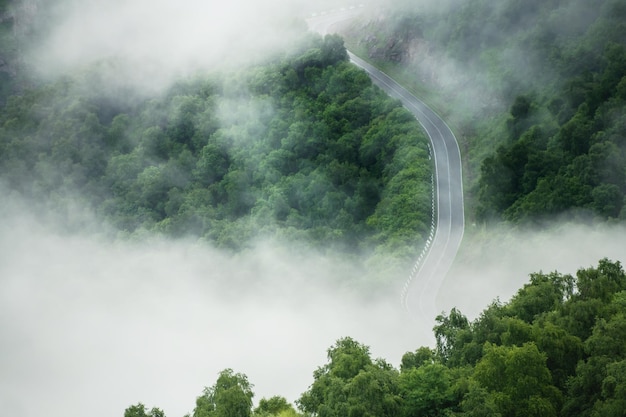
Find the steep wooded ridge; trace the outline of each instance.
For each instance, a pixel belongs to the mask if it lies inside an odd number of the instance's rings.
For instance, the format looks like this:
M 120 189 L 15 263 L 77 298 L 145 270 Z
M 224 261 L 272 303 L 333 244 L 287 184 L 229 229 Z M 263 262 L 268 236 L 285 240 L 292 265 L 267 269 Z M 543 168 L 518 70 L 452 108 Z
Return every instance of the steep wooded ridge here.
M 384 271 L 386 278 L 406 269 L 415 252 L 429 237 L 434 214 L 431 205 L 432 166 L 426 141 L 417 124 L 397 102 L 386 97 L 363 74 L 348 65 L 346 51 L 339 37 L 311 37 L 276 60 L 228 75 L 220 74 L 181 80 L 164 93 L 147 97 L 127 86 L 107 85 L 107 68 L 115 68 L 116 60 L 100 63 L 51 83 L 35 79 L 21 85 L 26 76 L 15 72 L 5 81 L 6 91 L 20 91 L 13 95 L 7 93 L 0 121 L 0 185 L 6 193 L 30 200 L 34 210 L 61 212 L 72 228 L 83 229 L 89 223 L 76 214 L 76 207 L 86 206 L 122 236 L 142 237 L 152 234 L 206 240 L 219 247 L 240 250 L 256 243 L 255 239 L 276 238 L 349 254 L 375 251 L 399 259 L 400 267 Z M 33 30 L 28 24 L 42 23 L 56 9 L 33 2 L 8 2 L 4 12 L 8 22 L 6 60 L 9 65 L 23 61 L 15 47 L 34 42 L 46 29 Z
M 623 2 L 617 0 L 579 1 L 508 1 L 470 0 L 463 2 L 450 2 L 440 7 L 404 7 L 401 12 L 381 11 L 368 20 L 355 24 L 347 33 L 349 47 L 359 49 L 384 66 L 402 74 L 404 79 L 413 80 L 415 89 L 421 84 L 434 88 L 447 104 L 440 107 L 458 128 L 464 151 L 468 158 L 466 176 L 474 214 L 478 220 L 505 219 L 514 222 L 539 221 L 557 214 L 572 218 L 625 219 L 624 196 L 626 192 L 626 135 L 626 89 L 626 9 Z
M 431 233 L 420 254 L 416 256 L 416 261 L 401 292 L 401 304 L 417 321 L 436 316 L 435 298 L 443 280 L 456 255 L 464 233 L 464 202 L 461 158 L 459 146 L 454 134 L 444 120 L 426 104 L 386 74 L 348 50 L 350 61 L 367 72 L 373 82 L 389 95 L 399 100 L 418 120 L 430 140 L 430 148 L 434 166 Z M 307 21 L 310 28 L 318 33 L 327 34 L 336 30 L 340 26 L 362 15 L 364 8 L 354 6 L 312 16 Z
M 408 261 L 414 247 L 426 238 L 431 225 L 431 169 L 427 142 L 413 116 L 373 85 L 366 74 L 349 64 L 342 38 L 304 34 L 300 46 L 269 63 L 242 69 L 239 73 L 221 74 L 182 80 L 160 96 L 142 97 L 130 90 L 108 88 L 100 66 L 28 90 L 9 99 L 0 116 L 0 179 L 9 190 L 71 216 L 71 208 L 77 199 L 118 230 L 130 234 L 149 232 L 175 237 L 194 236 L 224 248 L 241 249 L 259 237 L 287 239 L 329 249 L 353 253 L 376 247 Z

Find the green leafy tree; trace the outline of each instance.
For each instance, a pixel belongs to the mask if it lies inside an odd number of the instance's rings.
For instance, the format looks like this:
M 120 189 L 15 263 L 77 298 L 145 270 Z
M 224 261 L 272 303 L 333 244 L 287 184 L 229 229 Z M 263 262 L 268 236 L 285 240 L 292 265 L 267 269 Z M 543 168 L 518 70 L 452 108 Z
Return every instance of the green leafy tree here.
M 372 364 L 368 346 L 363 345 L 351 338 L 348 337 L 338 340 L 336 344 L 328 350 L 328 355 L 329 363 L 326 368 L 331 376 L 346 380 L 353 378 L 368 365 Z
M 344 39 L 340 36 L 335 34 L 325 35 L 323 42 L 321 50 L 321 59 L 324 64 L 329 65 L 335 64 L 341 61 L 346 61 L 348 57 L 344 44 Z
M 252 414 L 252 399 L 254 395 L 252 390 L 253 386 L 249 382 L 246 375 L 240 373 L 236 373 L 231 369 L 226 369 L 221 371 L 215 384 L 211 387 L 205 388 L 202 395 L 196 399 L 196 406 L 193 413 L 193 417 L 250 417 Z
M 400 398 L 398 394 L 398 372 L 385 362 L 381 360 L 372 361 L 369 352 L 369 348 L 350 338 L 342 338 L 328 350 L 328 364 L 317 369 L 314 373 L 314 381 L 308 391 L 303 394 L 297 402 L 298 407 L 305 413 L 310 413 L 323 417 L 347 415 L 357 417 L 396 416 L 400 411 Z
M 258 406 L 254 410 L 254 415 L 257 416 L 283 416 L 295 414 L 295 411 L 293 407 L 284 397 L 278 396 L 274 396 L 268 399 L 263 397 L 259 402 Z
M 513 315 L 528 323 L 532 323 L 534 319 L 541 315 L 552 311 L 560 307 L 562 303 L 573 296 L 574 286 L 574 280 L 572 276 L 555 273 L 548 274 L 538 273 L 534 273 L 530 275 L 530 282 L 524 285 L 511 300 L 506 309 L 507 314 Z
M 614 417 L 623 416 L 626 409 L 626 359 L 607 365 L 605 377 L 602 382 L 602 388 L 599 400 L 594 403 L 592 414 L 594 416 L 601 416 Z
M 399 379 L 400 394 L 403 399 L 402 408 L 402 415 L 407 416 L 412 416 L 419 415 L 435 417 L 448 415 L 448 409 L 456 405 L 455 393 L 453 389 L 453 380 L 449 368 L 439 363 L 430 363 L 402 372 Z
M 584 343 L 586 358 L 578 363 L 575 374 L 568 383 L 568 398 L 564 407 L 565 412 L 588 416 L 611 415 L 619 415 L 618 407 L 623 404 L 623 395 L 625 384 L 624 364 L 626 360 L 626 315 L 624 311 L 626 304 L 626 289 L 614 294 L 612 301 L 602 311 L 604 316 L 597 319 L 590 335 Z
M 620 262 L 612 262 L 607 259 L 601 259 L 597 268 L 582 269 L 577 272 L 576 287 L 578 291 L 576 299 L 583 299 L 581 300 L 596 298 L 606 302 L 610 301 L 617 292 L 626 289 L 626 276 Z
M 490 394 L 489 391 L 474 381 L 471 381 L 468 390 L 460 404 L 464 416 L 471 417 L 503 417 L 500 412 L 496 403 L 496 396 Z
M 435 352 L 431 349 L 427 347 L 421 347 L 414 352 L 409 352 L 405 353 L 402 357 L 400 368 L 401 372 L 404 372 L 414 368 L 418 368 L 426 364 L 430 364 L 434 363 L 435 357 Z
M 606 310 L 606 305 L 615 295 L 626 288 L 626 277 L 620 262 L 613 262 L 607 259 L 601 259 L 597 268 L 580 269 L 576 274 L 575 285 L 576 291 L 569 301 L 563 304 L 563 312 L 558 323 L 571 334 L 578 337 L 584 341 L 590 336 L 598 318 L 606 318 L 610 312 Z
M 569 377 L 575 373 L 576 366 L 583 357 L 583 344 L 579 337 L 570 334 L 563 328 L 548 320 L 538 320 L 533 325 L 533 338 L 539 349 L 547 355 L 547 365 L 552 375 L 552 379 L 555 386 L 561 390 L 565 390 Z
M 556 416 L 560 406 L 561 394 L 552 384 L 551 375 L 546 365 L 546 355 L 540 352 L 534 343 L 527 343 L 522 346 L 497 346 L 490 344 L 485 345 L 485 355 L 476 366 L 473 377 L 488 391 L 502 416 Z
M 469 336 L 470 324 L 466 317 L 458 309 L 452 308 L 449 315 L 442 314 L 436 317 L 436 326 L 433 328 L 436 340 L 436 350 L 437 356 L 443 363 L 447 363 L 459 365 L 461 358 L 461 349 L 464 343 L 469 340 Z
M 127 408 L 124 413 L 124 417 L 166 417 L 163 411 L 155 407 L 148 411 L 142 403 L 138 403 Z

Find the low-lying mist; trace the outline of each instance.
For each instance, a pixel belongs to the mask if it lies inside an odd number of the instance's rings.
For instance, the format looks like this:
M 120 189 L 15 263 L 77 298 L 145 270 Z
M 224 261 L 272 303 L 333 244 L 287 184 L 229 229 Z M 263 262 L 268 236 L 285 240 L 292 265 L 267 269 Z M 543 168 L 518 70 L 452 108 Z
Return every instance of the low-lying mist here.
M 398 363 L 403 353 L 425 343 L 431 322 L 413 323 L 403 316 L 395 293 L 365 296 L 340 283 L 359 278 L 363 265 L 322 256 L 313 251 L 302 252 L 274 242 L 259 242 L 254 249 L 233 256 L 202 243 L 153 239 L 142 241 L 110 241 L 93 226 L 90 233 L 67 233 L 53 216 L 46 222 L 29 213 L 24 204 L 4 202 L 2 206 L 3 221 L 0 232 L 0 332 L 3 342 L 0 357 L 0 408 L 13 417 L 39 415 L 80 416 L 88 409 L 97 416 L 121 415 L 126 407 L 139 401 L 162 408 L 168 416 L 180 416 L 192 410 L 203 387 L 213 385 L 219 371 L 229 367 L 248 376 L 254 386 L 255 400 L 280 394 L 293 402 L 311 384 L 313 371 L 326 362 L 325 352 L 338 338 L 349 335 L 372 347 L 372 355 Z
M 605 258 L 626 263 L 626 228 L 625 224 L 589 223 L 562 221 L 555 219 L 547 229 L 532 228 L 516 229 L 503 225 L 488 227 L 468 226 L 462 245 L 454 264 L 440 290 L 437 304 L 442 310 L 449 311 L 452 307 L 456 307 L 473 320 L 492 301 L 497 298 L 504 302 L 517 292 L 529 279 L 529 274 L 537 272 L 549 273 L 557 271 L 563 274 L 575 275 L 578 269 L 596 266 L 600 259 Z
M 0 331 L 3 341 L 0 357 L 0 404 L 7 414 L 16 417 L 44 414 L 55 416 L 81 416 L 86 408 L 97 416 L 121 415 L 125 408 L 138 402 L 162 408 L 168 416 L 180 416 L 194 409 L 196 395 L 215 382 L 218 372 L 229 367 L 246 374 L 254 385 L 255 400 L 279 394 L 294 402 L 313 380 L 311 372 L 326 362 L 325 351 L 340 337 L 349 336 L 371 347 L 373 357 L 383 357 L 398 367 L 402 354 L 424 345 L 434 346 L 431 330 L 435 318 L 411 320 L 401 311 L 397 291 L 364 294 L 345 282 L 358 282 L 365 260 L 341 261 L 304 248 L 296 250 L 278 242 L 260 242 L 252 249 L 239 254 L 226 253 L 199 242 L 165 240 L 146 236 L 146 240 L 114 241 L 104 237 L 104 225 L 91 225 L 85 233 L 66 232 L 57 218 L 31 214 L 25 203 L 9 197 L 2 204 L 3 223 L 0 229 Z M 624 262 L 624 227 L 587 227 L 565 224 L 554 233 L 499 230 L 469 231 L 458 258 L 440 292 L 436 307 L 446 311 L 455 306 L 473 320 L 495 297 L 505 301 L 528 280 L 528 273 L 539 271 L 573 273 L 579 268 L 594 265 L 602 256 Z

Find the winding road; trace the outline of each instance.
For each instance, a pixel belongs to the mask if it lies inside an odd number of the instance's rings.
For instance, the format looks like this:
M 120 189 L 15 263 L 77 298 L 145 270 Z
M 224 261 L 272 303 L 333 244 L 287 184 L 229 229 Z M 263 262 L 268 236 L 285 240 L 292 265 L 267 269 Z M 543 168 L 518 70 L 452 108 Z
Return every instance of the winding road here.
M 402 290 L 401 302 L 412 318 L 431 320 L 439 313 L 436 308 L 436 299 L 439 289 L 455 258 L 464 234 L 464 207 L 461 156 L 457 140 L 450 128 L 432 109 L 387 75 L 352 53 L 348 52 L 351 61 L 368 73 L 372 81 L 391 96 L 400 100 L 405 107 L 415 116 L 429 137 L 432 156 L 434 162 L 432 227 L 424 248 L 417 259 Z M 348 9 L 337 12 L 314 17 L 307 20 L 310 29 L 324 35 L 328 33 L 330 28 L 337 23 L 354 17 L 359 13 L 359 9 Z

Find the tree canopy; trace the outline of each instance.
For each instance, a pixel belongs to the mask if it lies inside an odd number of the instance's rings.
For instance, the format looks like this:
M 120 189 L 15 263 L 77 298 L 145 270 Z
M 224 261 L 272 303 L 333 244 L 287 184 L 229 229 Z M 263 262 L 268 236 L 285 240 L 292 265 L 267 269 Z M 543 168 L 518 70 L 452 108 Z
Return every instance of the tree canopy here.
M 217 73 L 183 79 L 163 93 L 146 97 L 135 94 L 120 95 L 92 82 L 101 75 L 99 66 L 48 84 L 37 85 L 9 98 L 0 115 L 0 180 L 9 189 L 35 201 L 45 201 L 46 209 L 64 212 L 77 199 L 123 235 L 153 233 L 171 237 L 193 237 L 211 242 L 218 247 L 237 250 L 247 247 L 259 236 L 298 241 L 318 248 L 354 252 L 377 247 L 406 256 L 407 249 L 424 240 L 430 225 L 431 163 L 428 159 L 427 141 L 418 123 L 401 105 L 372 84 L 367 74 L 348 62 L 342 39 L 334 34 L 322 38 L 311 34 L 297 47 L 277 59 L 227 74 Z
M 205 388 L 202 395 L 196 399 L 196 406 L 193 413 L 193 417 L 250 417 L 252 414 L 253 385 L 249 383 L 246 375 L 240 373 L 236 373 L 231 369 L 225 369 L 220 373 L 216 382 L 213 386 Z

